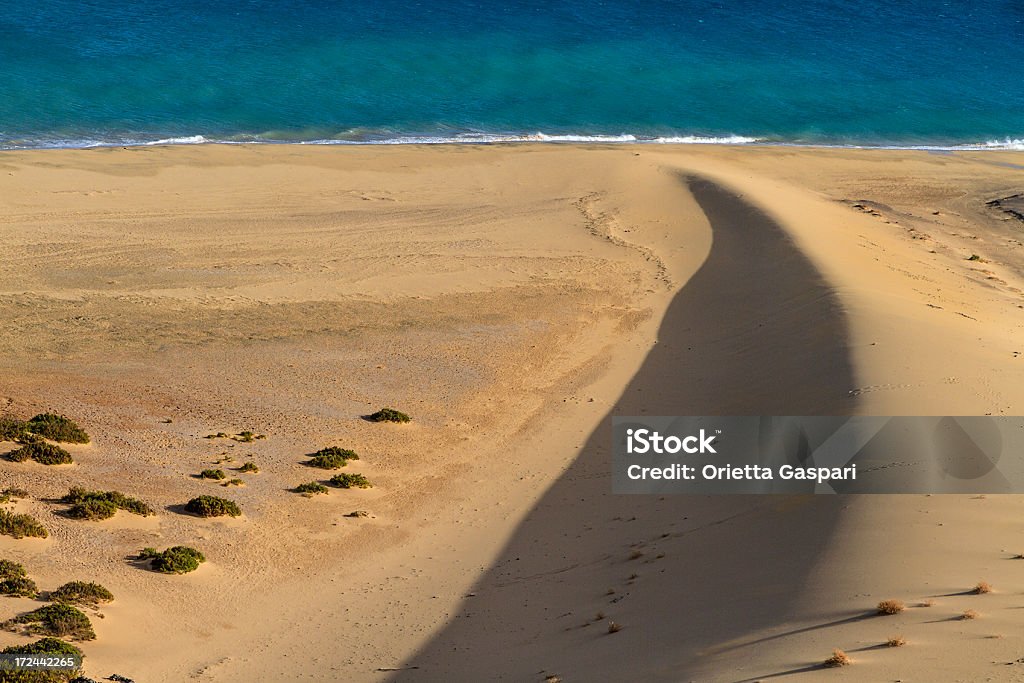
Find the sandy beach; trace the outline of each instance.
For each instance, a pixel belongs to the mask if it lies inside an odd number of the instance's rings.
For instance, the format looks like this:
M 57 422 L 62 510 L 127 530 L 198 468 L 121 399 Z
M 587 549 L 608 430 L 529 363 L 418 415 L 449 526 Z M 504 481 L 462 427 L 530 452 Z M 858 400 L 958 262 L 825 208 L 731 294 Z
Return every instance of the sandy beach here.
M 0 488 L 19 486 L 30 494 L 12 508 L 38 517 L 51 533 L 47 540 L 0 537 L 0 557 L 19 561 L 44 589 L 75 579 L 103 583 L 116 597 L 93 621 L 98 640 L 83 644 L 89 676 L 127 675 L 140 683 L 194 681 L 745 681 L 1022 680 L 1022 496 L 612 496 L 609 470 L 611 415 L 1020 415 L 1024 409 L 1024 229 L 1018 210 L 1022 153 L 871 150 L 751 146 L 541 144 L 385 146 L 209 145 L 0 152 L 0 412 L 26 417 L 49 410 L 71 416 L 93 436 L 90 445 L 69 446 L 75 465 L 0 462 Z M 152 504 L 158 515 L 89 522 L 66 518 L 58 499 L 72 486 L 122 491 Z M 309 453 L 334 444 L 360 453 L 345 471 L 364 473 L 374 487 L 306 498 L 290 489 L 331 475 L 305 465 Z M 132 560 L 141 547 L 197 546 L 209 559 L 195 573 L 166 577 Z M 181 504 L 205 492 L 239 503 L 242 517 L 221 522 L 182 514 Z M 220 461 L 245 485 L 225 488 L 193 476 Z M 362 417 L 386 405 L 411 414 L 410 424 L 375 424 Z M 854 664 L 832 672 L 817 667 L 838 647 Z M 889 598 L 906 602 L 899 615 L 874 616 L 875 604 Z M 0 600 L 0 621 L 39 603 Z M 204 436 L 245 430 L 266 436 L 250 443 Z M 995 587 L 988 595 L 969 593 L 982 580 Z M 0 646 L 28 641 L 0 631 Z M 233 473 L 251 460 L 259 474 Z

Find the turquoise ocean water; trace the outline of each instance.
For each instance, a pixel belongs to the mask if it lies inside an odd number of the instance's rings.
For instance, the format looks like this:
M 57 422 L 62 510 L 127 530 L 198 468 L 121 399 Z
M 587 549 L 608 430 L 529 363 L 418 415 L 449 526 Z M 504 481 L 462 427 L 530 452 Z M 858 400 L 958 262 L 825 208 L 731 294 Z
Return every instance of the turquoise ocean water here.
M 154 143 L 159 141 L 376 142 L 606 139 L 611 140 L 773 142 L 847 145 L 1024 147 L 1024 3 L 1019 0 L 936 1 L 822 0 L 786 3 L 764 0 L 717 2 L 650 0 L 472 2 L 467 0 L 377 0 L 370 2 L 315 0 L 150 0 L 142 3 L 123 0 L 0 0 L 0 148 Z

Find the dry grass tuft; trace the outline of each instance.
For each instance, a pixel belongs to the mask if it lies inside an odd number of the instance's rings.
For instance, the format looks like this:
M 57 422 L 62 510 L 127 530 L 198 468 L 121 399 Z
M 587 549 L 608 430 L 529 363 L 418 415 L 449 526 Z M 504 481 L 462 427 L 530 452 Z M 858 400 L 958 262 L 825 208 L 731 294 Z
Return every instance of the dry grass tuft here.
M 847 666 L 853 663 L 853 660 L 843 651 L 839 649 L 834 649 L 832 655 L 822 663 L 822 666 L 829 668 L 834 668 Z
M 972 589 L 972 593 L 980 595 L 985 594 L 991 593 L 993 590 L 992 586 L 987 582 L 981 581 Z
M 906 639 L 901 635 L 896 635 L 891 637 L 886 641 L 885 645 L 888 647 L 901 647 L 906 645 Z
M 619 632 L 623 627 L 615 621 L 610 621 L 608 625 L 607 633 L 611 634 Z
M 925 607 L 925 608 L 934 606 L 935 602 L 935 601 L 931 599 L 927 599 L 918 604 L 919 607 Z
M 905 605 L 902 601 L 890 599 L 879 602 L 877 606 L 877 614 L 882 615 L 894 615 L 900 613 L 905 609 Z
M 980 614 L 974 610 L 968 609 L 961 614 L 960 619 L 963 620 L 973 620 L 979 618 Z

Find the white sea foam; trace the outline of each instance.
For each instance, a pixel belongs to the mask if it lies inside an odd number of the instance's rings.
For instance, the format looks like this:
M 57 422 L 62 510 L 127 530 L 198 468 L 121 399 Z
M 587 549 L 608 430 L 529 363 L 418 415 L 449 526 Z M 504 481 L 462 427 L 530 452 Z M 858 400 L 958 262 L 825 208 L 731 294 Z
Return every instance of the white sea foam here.
M 635 136 L 630 134 L 610 135 L 593 135 L 571 134 L 551 135 L 539 132 L 532 136 L 527 136 L 529 139 L 544 142 L 569 142 L 616 143 L 631 143 L 641 141 Z
M 662 144 L 716 144 L 735 145 L 756 143 L 762 140 L 758 138 L 736 135 L 730 135 L 721 137 L 705 136 L 671 136 L 654 138 L 651 142 Z
M 306 140 L 283 140 L 265 136 L 248 134 L 223 138 L 210 137 L 200 134 L 148 140 L 141 136 L 100 140 L 87 138 L 75 139 L 51 138 L 6 138 L 0 132 L 0 149 L 71 148 L 213 144 L 293 144 L 316 145 L 387 145 L 556 143 L 695 145 L 763 145 L 767 146 L 913 150 L 942 152 L 1002 150 L 1024 151 L 1024 138 L 1011 138 L 973 143 L 947 144 L 916 144 L 882 143 L 877 144 L 794 142 L 740 135 L 707 136 L 693 135 L 663 136 L 648 136 L 625 133 L 614 135 L 605 134 L 545 133 L 460 133 L 449 135 L 392 135 L 386 132 L 376 134 L 362 129 L 357 134 L 350 132 L 348 138 L 330 138 Z
M 1024 151 L 1024 138 L 1014 139 L 1008 138 L 1002 141 L 987 141 L 982 148 L 985 149 L 996 149 L 1009 150 Z
M 141 143 L 147 146 L 160 145 L 176 145 L 199 144 L 203 144 L 211 142 L 211 140 L 202 135 L 191 135 L 193 136 L 174 137 Z

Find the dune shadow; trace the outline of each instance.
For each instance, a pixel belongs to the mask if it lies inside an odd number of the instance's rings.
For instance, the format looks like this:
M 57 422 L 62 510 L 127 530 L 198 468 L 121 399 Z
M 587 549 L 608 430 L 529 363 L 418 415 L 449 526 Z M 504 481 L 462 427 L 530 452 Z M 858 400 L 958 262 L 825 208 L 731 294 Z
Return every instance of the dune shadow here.
M 756 676 L 738 681 L 735 683 L 756 683 L 766 680 L 815 671 L 825 671 L 828 667 L 819 663 L 790 669 L 760 676 Z
M 151 568 L 152 558 L 147 558 L 143 557 L 138 554 L 130 554 L 132 555 L 127 555 L 122 558 L 125 564 L 134 568 L 155 573 L 159 573 Z
M 683 176 L 681 190 L 689 189 L 709 220 L 714 241 L 706 261 L 673 299 L 660 325 L 658 340 L 606 418 L 588 438 L 574 462 L 542 496 L 445 626 L 404 664 L 419 670 L 393 674 L 391 681 L 545 680 L 544 672 L 556 672 L 568 680 L 635 680 L 642 670 L 645 680 L 702 680 L 728 649 L 719 647 L 775 626 L 792 612 L 817 557 L 829 545 L 847 499 L 841 496 L 632 496 L 611 494 L 611 415 L 849 415 L 856 411 L 845 316 L 832 290 L 774 220 L 732 192 L 706 179 Z M 623 626 L 620 632 L 580 627 L 598 611 Z
M 722 653 L 732 650 L 748 647 L 780 639 L 812 632 L 824 629 L 846 625 L 872 619 L 884 618 L 885 615 L 880 615 L 874 612 L 870 612 L 819 624 L 812 625 L 738 643 L 717 649 L 717 652 Z

